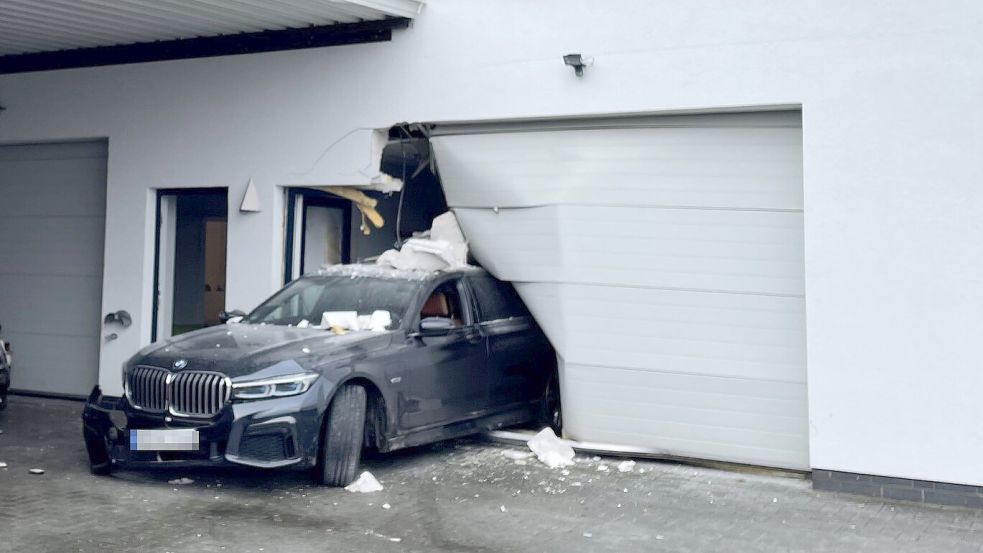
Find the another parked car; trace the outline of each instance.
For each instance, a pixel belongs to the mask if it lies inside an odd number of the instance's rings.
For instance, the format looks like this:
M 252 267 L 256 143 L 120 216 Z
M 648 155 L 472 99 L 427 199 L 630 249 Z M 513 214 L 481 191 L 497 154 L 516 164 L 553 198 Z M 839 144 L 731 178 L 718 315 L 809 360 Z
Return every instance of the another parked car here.
M 330 485 L 347 485 L 355 478 L 363 446 L 383 452 L 537 420 L 557 426 L 561 423 L 555 353 L 512 287 L 479 269 L 432 272 L 394 270 L 372 265 L 337 266 L 292 282 L 237 323 L 199 330 L 151 345 L 130 359 L 123 368 L 124 398 L 110 398 L 95 387 L 83 412 L 84 435 L 93 473 L 106 474 L 116 466 L 241 464 L 259 467 L 313 467 L 317 481 Z
M 10 344 L 2 339 L 0 339 L 0 411 L 6 409 L 8 392 L 11 381 L 11 373 L 12 363 L 11 348 Z

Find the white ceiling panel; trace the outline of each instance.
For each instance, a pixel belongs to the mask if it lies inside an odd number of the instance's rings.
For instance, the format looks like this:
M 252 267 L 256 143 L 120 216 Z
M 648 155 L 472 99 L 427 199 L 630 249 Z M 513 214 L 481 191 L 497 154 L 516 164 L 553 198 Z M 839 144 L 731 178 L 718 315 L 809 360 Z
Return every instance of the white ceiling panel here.
M 392 18 L 412 18 L 418 15 L 423 5 L 423 0 L 0 0 L 0 56 L 193 38 L 381 20 Z

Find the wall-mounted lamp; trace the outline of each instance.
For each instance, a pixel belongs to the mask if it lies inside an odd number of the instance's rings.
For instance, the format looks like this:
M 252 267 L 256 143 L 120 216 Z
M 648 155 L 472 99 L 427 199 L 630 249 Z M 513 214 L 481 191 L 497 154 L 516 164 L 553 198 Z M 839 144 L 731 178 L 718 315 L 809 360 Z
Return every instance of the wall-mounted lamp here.
M 565 65 L 573 67 L 577 76 L 579 77 L 583 76 L 584 68 L 593 65 L 593 57 L 585 57 L 581 54 L 577 53 L 578 54 L 568 54 L 563 56 L 563 60 Z
M 240 205 L 240 212 L 246 213 L 253 212 L 257 212 L 261 211 L 259 198 L 257 190 L 252 179 L 250 179 L 248 183 Z

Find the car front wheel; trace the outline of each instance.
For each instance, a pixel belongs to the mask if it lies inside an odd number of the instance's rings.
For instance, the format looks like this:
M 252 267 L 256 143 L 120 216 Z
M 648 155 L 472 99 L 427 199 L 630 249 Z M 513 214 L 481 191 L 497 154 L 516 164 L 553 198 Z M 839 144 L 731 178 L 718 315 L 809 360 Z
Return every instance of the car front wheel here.
M 360 461 L 365 425 L 367 395 L 365 389 L 358 385 L 350 384 L 342 387 L 337 391 L 328 409 L 325 421 L 318 465 L 316 471 L 317 480 L 324 485 L 333 486 L 346 486 L 355 479 Z
M 541 409 L 541 420 L 551 428 L 557 436 L 562 437 L 562 410 L 559 385 L 558 377 L 554 374 L 549 383 L 546 392 L 542 400 Z

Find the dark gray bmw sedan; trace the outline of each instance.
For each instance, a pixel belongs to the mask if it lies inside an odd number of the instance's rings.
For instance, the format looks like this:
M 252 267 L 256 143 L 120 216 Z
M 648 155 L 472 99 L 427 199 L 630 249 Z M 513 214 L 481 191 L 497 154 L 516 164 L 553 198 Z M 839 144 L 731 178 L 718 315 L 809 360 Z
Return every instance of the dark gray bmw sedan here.
M 124 397 L 105 397 L 96 386 L 83 413 L 84 437 L 93 473 L 106 474 L 119 467 L 219 465 L 229 463 L 268 468 L 289 467 L 312 468 L 317 482 L 343 487 L 355 478 L 364 446 L 383 452 L 521 423 L 540 422 L 557 427 L 561 424 L 556 354 L 512 287 L 477 269 L 431 272 L 394 270 L 373 265 L 336 266 L 289 284 L 237 323 L 202 329 L 150 345 L 123 366 Z

